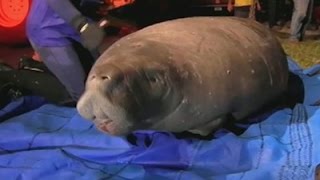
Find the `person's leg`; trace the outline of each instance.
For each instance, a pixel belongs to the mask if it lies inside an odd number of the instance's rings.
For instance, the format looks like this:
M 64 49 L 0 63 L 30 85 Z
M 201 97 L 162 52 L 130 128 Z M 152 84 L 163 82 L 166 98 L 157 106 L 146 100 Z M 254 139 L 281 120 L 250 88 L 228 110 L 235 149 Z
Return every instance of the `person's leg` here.
M 86 75 L 83 68 L 78 56 L 71 44 L 60 47 L 38 47 L 34 46 L 34 48 L 39 54 L 43 62 L 48 68 L 59 80 L 65 87 L 69 93 L 73 100 L 77 101 L 79 97 L 80 97 L 84 90 Z
M 301 34 L 301 35 L 300 39 L 302 40 L 304 39 L 305 31 L 307 30 L 307 26 L 311 23 L 313 11 L 313 8 L 314 0 L 309 0 L 308 7 L 307 5 L 306 17 L 302 23 Z
M 234 16 L 244 18 L 248 18 L 249 16 L 250 11 L 250 7 L 235 7 L 234 10 Z
M 291 31 L 290 39 L 293 40 L 300 40 L 301 38 L 302 33 L 303 29 L 303 22 L 306 17 L 307 11 L 309 4 L 309 0 L 293 0 L 294 4 L 293 14 L 292 17 L 290 29 Z
M 19 61 L 18 69 L 20 69 L 31 70 L 40 72 L 51 73 L 45 65 L 44 63 L 37 60 L 35 60 L 31 57 L 27 56 L 24 56 L 20 58 Z
M 278 0 L 268 0 L 268 20 L 269 28 L 272 28 L 275 24 L 276 26 L 276 11 L 277 6 L 276 5 L 278 4 L 276 4 Z
M 277 0 L 276 3 L 277 1 L 276 14 L 276 18 L 277 22 L 281 22 L 276 24 L 283 26 L 285 21 L 286 11 L 286 4 L 285 0 Z
M 82 46 L 81 44 L 75 41 L 72 41 L 72 46 L 77 54 L 79 58 L 83 68 L 86 75 L 87 76 L 91 69 L 93 65 L 96 60 L 100 56 L 100 52 L 98 50 L 94 50 L 90 51 Z

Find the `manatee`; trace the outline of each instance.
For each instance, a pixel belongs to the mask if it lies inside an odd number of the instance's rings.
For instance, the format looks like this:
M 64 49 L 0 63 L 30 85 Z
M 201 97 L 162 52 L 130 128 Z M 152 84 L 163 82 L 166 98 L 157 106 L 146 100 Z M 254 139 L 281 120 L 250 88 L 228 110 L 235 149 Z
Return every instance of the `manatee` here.
M 188 17 L 162 22 L 149 26 L 122 38 L 109 47 L 98 59 L 93 66 L 87 78 L 85 91 L 77 103 L 77 109 L 80 115 L 94 123 L 98 129 L 110 135 L 119 136 L 127 135 L 137 130 L 150 130 L 176 132 L 190 132 L 205 135 L 218 129 L 228 120 L 227 116 L 231 115 L 235 121 L 245 118 L 265 105 L 279 97 L 286 91 L 288 80 L 288 66 L 285 52 L 276 38 L 267 28 L 255 21 L 236 17 Z

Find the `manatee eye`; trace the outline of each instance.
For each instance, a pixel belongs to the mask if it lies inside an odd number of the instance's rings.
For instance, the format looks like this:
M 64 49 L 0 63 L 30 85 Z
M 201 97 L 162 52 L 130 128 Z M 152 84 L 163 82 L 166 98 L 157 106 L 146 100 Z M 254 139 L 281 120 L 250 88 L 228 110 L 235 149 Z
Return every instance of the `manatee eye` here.
M 152 83 L 157 83 L 159 80 L 156 78 L 158 77 L 152 76 L 148 78 L 151 84 Z
M 164 76 L 164 74 L 165 73 L 154 70 L 148 70 L 150 71 L 145 71 L 145 72 L 147 83 L 149 87 L 149 88 L 146 89 L 149 91 L 150 95 L 151 93 L 154 97 L 158 97 L 160 96 L 166 92 L 166 82 Z
M 148 72 L 150 73 L 146 73 L 147 78 L 149 83 L 151 84 L 155 84 L 159 83 L 164 84 L 164 82 L 162 78 L 162 75 L 160 73 L 154 72 Z

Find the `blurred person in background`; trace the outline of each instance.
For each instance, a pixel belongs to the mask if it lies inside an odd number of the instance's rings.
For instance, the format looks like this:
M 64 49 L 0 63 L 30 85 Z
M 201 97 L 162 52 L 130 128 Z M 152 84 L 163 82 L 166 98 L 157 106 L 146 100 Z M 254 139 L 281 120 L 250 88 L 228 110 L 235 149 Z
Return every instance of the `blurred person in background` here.
M 298 42 L 303 40 L 305 34 L 306 28 L 310 21 L 312 16 L 313 2 L 313 0 L 293 0 L 293 12 L 291 20 L 290 31 L 290 35 L 289 40 L 292 42 Z
M 255 19 L 255 12 L 256 10 L 260 11 L 261 9 L 261 8 L 260 4 L 258 0 L 234 0 L 234 2 L 233 4 L 233 0 L 229 0 L 228 2 L 228 6 L 227 8 L 229 12 L 234 11 L 234 16 L 239 17 L 246 18 L 250 18 Z

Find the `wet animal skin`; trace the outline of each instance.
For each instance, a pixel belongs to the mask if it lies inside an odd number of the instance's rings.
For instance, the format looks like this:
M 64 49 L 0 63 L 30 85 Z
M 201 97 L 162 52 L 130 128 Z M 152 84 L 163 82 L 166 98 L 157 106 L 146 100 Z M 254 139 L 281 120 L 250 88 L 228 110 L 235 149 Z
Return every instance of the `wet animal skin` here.
M 92 68 L 86 83 L 86 89 L 77 105 L 78 112 L 85 118 L 93 121 L 101 131 L 112 135 L 125 135 L 137 130 L 153 130 L 177 132 L 189 131 L 203 135 L 207 134 L 219 128 L 227 121 L 226 116 L 231 114 L 235 120 L 244 118 L 282 94 L 287 89 L 288 73 L 288 68 L 286 56 L 280 44 L 271 32 L 259 23 L 247 19 L 232 17 L 190 17 L 163 22 L 142 29 L 119 40 L 103 53 Z

